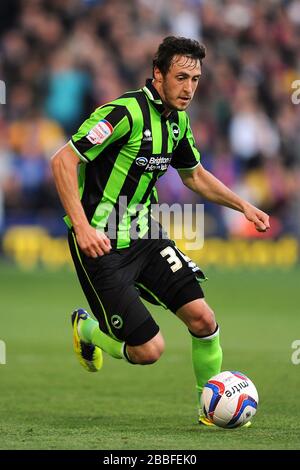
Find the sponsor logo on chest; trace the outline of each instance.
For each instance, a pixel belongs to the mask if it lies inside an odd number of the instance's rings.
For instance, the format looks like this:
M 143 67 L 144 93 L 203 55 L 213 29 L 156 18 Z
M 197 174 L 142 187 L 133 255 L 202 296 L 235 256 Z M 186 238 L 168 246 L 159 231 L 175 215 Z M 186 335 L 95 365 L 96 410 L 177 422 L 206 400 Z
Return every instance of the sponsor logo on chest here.
M 138 166 L 143 167 L 145 171 L 153 171 L 157 170 L 162 171 L 168 170 L 167 169 L 171 161 L 171 156 L 165 157 L 158 155 L 159 156 L 143 157 L 136 157 L 135 162 Z

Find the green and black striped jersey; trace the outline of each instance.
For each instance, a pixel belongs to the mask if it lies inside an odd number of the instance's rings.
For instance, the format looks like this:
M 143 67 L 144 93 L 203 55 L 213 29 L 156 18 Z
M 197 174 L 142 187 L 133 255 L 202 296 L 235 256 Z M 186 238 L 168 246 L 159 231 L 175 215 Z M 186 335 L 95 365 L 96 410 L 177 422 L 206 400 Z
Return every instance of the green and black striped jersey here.
M 133 238 L 132 233 L 133 225 L 138 238 L 146 237 L 151 219 L 151 204 L 157 203 L 156 180 L 166 172 L 169 164 L 178 170 L 191 169 L 197 166 L 200 160 L 200 155 L 195 145 L 187 114 L 182 111 L 173 111 L 167 118 L 163 116 L 164 108 L 160 97 L 150 78 L 142 89 L 126 93 L 119 98 L 96 109 L 94 113 L 82 124 L 77 133 L 73 135 L 69 143 L 81 160 L 78 177 L 81 202 L 91 226 L 107 233 L 116 249 L 129 247 Z M 70 219 L 65 217 L 66 223 L 71 226 Z

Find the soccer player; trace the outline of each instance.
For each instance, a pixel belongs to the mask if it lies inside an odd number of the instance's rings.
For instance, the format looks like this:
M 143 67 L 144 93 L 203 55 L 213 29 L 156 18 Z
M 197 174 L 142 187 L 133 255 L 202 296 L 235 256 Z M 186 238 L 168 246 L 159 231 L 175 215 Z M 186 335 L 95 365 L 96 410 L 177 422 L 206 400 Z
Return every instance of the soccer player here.
M 206 302 L 199 281 L 205 277 L 200 269 L 179 251 L 173 241 L 167 238 L 162 228 L 151 216 L 151 204 L 157 202 L 155 183 L 171 164 L 179 173 L 184 185 L 208 200 L 241 212 L 260 232 L 269 229 L 269 216 L 239 197 L 217 179 L 201 165 L 186 112 L 200 80 L 205 47 L 196 41 L 178 37 L 167 37 L 160 45 L 153 61 L 153 76 L 142 89 L 128 93 L 98 108 L 81 126 L 68 143 L 52 157 L 52 167 L 59 196 L 67 214 L 65 220 L 69 228 L 69 245 L 80 283 L 96 320 L 81 308 L 72 313 L 74 347 L 81 364 L 89 371 L 98 371 L 102 364 L 102 350 L 114 357 L 135 364 L 152 364 L 159 359 L 164 349 L 164 340 L 158 326 L 139 297 L 168 307 L 189 329 L 192 346 L 192 357 L 199 403 L 199 422 L 209 424 L 201 412 L 200 399 L 203 386 L 210 377 L 220 372 L 222 357 L 219 335 L 219 328 L 212 310 Z

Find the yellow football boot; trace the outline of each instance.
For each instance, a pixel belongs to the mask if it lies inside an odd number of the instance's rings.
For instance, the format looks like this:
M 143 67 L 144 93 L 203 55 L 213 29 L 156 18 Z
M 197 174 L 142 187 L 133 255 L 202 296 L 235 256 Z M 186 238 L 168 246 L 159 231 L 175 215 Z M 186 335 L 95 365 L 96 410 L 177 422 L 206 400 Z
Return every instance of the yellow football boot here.
M 92 372 L 96 372 L 102 367 L 103 361 L 102 350 L 98 347 L 91 343 L 84 342 L 80 337 L 78 331 L 78 324 L 79 320 L 83 321 L 92 317 L 83 309 L 78 309 L 73 312 L 71 318 L 73 329 L 73 344 L 74 350 L 80 363 L 87 371 Z

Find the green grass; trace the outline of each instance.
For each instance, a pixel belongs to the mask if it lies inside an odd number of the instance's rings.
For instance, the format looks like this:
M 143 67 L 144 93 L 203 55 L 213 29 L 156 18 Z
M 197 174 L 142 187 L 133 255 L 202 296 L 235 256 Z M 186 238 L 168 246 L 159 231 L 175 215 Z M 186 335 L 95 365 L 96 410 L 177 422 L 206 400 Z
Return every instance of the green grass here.
M 300 338 L 300 271 L 221 271 L 211 270 L 207 272 L 209 280 L 205 287 L 208 302 L 215 309 L 221 329 L 224 358 L 223 370 L 230 369 L 241 370 L 253 380 L 259 390 L 260 404 L 252 428 L 228 431 L 203 428 L 196 424 L 196 403 L 195 386 L 190 357 L 190 339 L 183 325 L 169 313 L 156 308 L 155 316 L 166 339 L 166 351 L 158 363 L 147 367 L 133 366 L 106 356 L 103 368 L 98 374 L 87 374 L 77 362 L 72 350 L 70 316 L 73 306 L 87 306 L 74 274 L 66 271 L 57 273 L 42 271 L 23 273 L 12 267 L 4 266 L 0 269 L 1 301 L 1 321 L 0 338 L 5 341 L 7 349 L 7 365 L 0 365 L 1 390 L 0 449 L 239 449 L 300 449 L 300 412 L 299 401 L 300 367 L 291 363 L 291 342 Z

